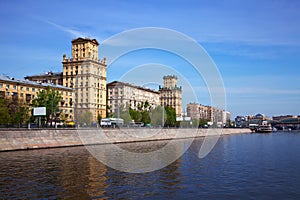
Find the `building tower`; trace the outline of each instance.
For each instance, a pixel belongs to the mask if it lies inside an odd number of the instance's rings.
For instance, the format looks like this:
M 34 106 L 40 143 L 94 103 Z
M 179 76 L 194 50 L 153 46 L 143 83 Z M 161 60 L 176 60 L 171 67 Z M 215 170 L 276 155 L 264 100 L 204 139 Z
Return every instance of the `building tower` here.
M 173 75 L 173 76 L 168 75 L 163 77 L 164 86 L 159 88 L 160 96 L 160 100 L 161 106 L 169 106 L 174 108 L 176 112 L 176 116 L 181 116 L 182 110 L 182 88 L 177 86 L 177 77 Z
M 98 60 L 98 46 L 99 44 L 96 39 L 84 38 L 78 38 L 73 40 L 72 41 L 72 58 L 67 58 L 65 54 L 63 56 L 63 85 L 75 89 L 75 120 L 81 120 L 82 116 L 88 116 L 91 114 L 84 114 L 88 112 L 92 114 L 92 122 L 96 122 L 99 116 L 106 117 L 106 59 Z

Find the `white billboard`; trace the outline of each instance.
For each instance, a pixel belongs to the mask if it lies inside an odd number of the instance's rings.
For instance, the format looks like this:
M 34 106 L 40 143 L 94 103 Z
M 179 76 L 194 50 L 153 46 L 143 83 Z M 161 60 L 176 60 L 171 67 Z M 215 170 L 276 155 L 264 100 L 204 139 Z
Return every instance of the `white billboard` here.
M 191 117 L 184 117 L 184 121 L 191 121 Z
M 181 117 L 176 117 L 176 121 L 183 121 L 183 117 L 179 116 Z
M 33 115 L 36 116 L 45 116 L 46 114 L 46 107 L 36 107 L 34 108 L 33 109 Z
M 176 117 L 176 121 L 191 121 L 191 117 L 186 117 L 178 116 L 180 117 Z

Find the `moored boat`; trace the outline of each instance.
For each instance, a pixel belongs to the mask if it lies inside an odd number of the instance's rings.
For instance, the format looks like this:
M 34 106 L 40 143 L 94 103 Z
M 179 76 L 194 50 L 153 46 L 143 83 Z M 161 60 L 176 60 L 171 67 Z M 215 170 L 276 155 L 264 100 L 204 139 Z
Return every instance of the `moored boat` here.
M 273 131 L 272 127 L 270 123 L 267 122 L 269 121 L 262 121 L 262 123 L 260 124 L 249 124 L 249 129 L 250 127 L 251 132 L 262 133 L 271 133 Z
M 271 133 L 273 130 L 271 126 L 272 125 L 259 125 L 256 130 L 255 132 L 260 133 Z

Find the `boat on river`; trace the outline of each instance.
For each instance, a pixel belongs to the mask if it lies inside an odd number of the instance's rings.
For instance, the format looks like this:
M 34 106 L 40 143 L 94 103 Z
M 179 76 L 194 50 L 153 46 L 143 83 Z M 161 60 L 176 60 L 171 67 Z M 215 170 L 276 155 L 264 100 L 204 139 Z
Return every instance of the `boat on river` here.
M 271 133 L 273 130 L 270 124 L 268 125 L 259 125 L 255 131 L 255 132 L 260 133 Z
M 266 121 L 264 121 L 260 124 L 250 124 L 249 127 L 250 128 L 252 132 L 261 133 L 271 133 L 273 130 L 271 124 L 270 124 Z

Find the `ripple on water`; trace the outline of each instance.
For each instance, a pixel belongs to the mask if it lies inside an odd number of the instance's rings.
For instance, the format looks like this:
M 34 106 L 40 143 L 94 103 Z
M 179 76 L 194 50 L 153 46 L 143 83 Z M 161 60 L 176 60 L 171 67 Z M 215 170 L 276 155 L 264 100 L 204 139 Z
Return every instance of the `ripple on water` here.
M 212 199 L 271 199 L 275 196 L 279 199 L 300 199 L 300 144 L 300 134 L 273 133 L 268 135 L 252 134 L 233 135 L 221 137 L 212 152 L 202 159 L 198 159 L 198 152 L 203 141 L 200 137 L 195 140 L 188 151 L 180 158 L 167 167 L 153 172 L 141 174 L 133 174 L 122 172 L 109 168 L 98 161 L 83 147 L 78 147 L 10 152 L 0 152 L 0 197 L 4 199 L 31 199 L 35 198 L 56 199 L 89 199 L 94 198 L 111 199 L 192 199 L 197 199 L 201 198 Z M 152 142 L 123 144 L 122 148 L 136 152 L 145 152 L 154 150 L 166 144 L 162 142 Z

